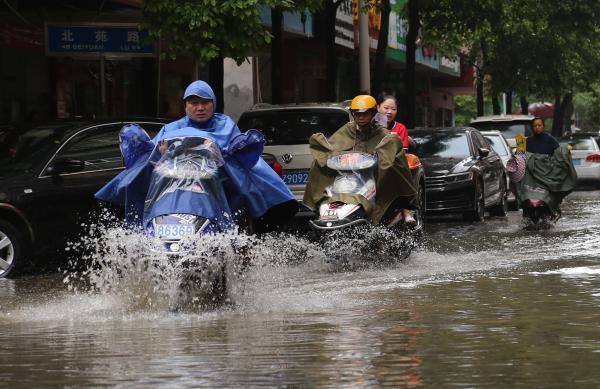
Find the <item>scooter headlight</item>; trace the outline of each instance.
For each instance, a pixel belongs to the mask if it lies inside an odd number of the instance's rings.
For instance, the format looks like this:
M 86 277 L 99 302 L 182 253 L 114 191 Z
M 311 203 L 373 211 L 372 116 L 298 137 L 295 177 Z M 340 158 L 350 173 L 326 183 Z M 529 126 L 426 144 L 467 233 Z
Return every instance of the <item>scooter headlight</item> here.
M 360 185 L 360 181 L 357 176 L 351 175 L 343 175 L 337 177 L 334 182 L 333 187 L 333 193 L 355 193 L 359 191 Z

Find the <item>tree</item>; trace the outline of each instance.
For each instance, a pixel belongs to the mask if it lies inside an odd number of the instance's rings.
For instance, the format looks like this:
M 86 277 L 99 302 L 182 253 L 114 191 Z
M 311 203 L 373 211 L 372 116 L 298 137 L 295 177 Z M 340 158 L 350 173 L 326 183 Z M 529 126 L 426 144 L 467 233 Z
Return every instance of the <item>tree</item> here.
M 390 0 L 377 0 L 377 6 L 380 13 L 381 21 L 378 39 L 378 43 L 375 58 L 374 73 L 372 90 L 376 93 L 381 92 L 382 90 L 383 77 L 385 72 L 385 62 L 387 54 L 389 26 L 389 18 L 391 11 Z
M 406 53 L 405 86 L 405 95 L 403 99 L 406 109 L 402 119 L 407 128 L 414 128 L 415 124 L 416 92 L 415 76 L 416 64 L 416 43 L 421 27 L 421 20 L 419 14 L 419 0 L 408 0 L 405 5 L 404 12 L 408 20 L 408 29 L 406 37 Z
M 334 101 L 337 99 L 336 91 L 337 69 L 337 64 L 335 40 L 335 30 L 336 14 L 339 7 L 345 0 L 323 0 L 315 16 L 316 38 L 325 42 L 326 58 L 325 60 L 326 64 L 326 93 L 325 100 Z
M 503 92 L 511 95 L 513 91 L 521 96 L 536 95 L 541 98 L 551 98 L 555 100 L 555 117 L 553 123 L 553 134 L 561 135 L 569 119 L 564 116 L 571 110 L 572 92 L 575 88 L 587 89 L 592 82 L 600 77 L 600 73 L 596 65 L 600 59 L 600 3 L 571 0 L 550 0 L 543 2 L 532 0 L 514 0 L 509 2 L 500 0 L 483 0 L 475 2 L 467 0 L 441 0 L 434 2 L 424 1 L 420 14 L 424 27 L 424 40 L 434 42 L 442 52 L 449 50 L 467 49 L 471 63 L 476 64 L 492 95 Z M 475 61 L 479 56 L 480 62 Z
M 190 55 L 201 63 L 209 64 L 210 74 L 209 81 L 217 96 L 217 110 L 223 111 L 223 57 L 230 57 L 239 64 L 243 62 L 252 50 L 271 41 L 271 33 L 262 25 L 259 15 L 259 6 L 276 7 L 290 7 L 293 2 L 287 0 L 144 0 L 142 7 L 142 26 L 148 28 L 150 38 L 164 42 L 161 57 L 175 59 L 177 55 L 184 54 Z
M 596 82 L 590 87 L 591 91 L 587 92 L 575 93 L 573 101 L 574 109 L 577 120 L 577 126 L 587 131 L 593 131 L 598 132 L 600 125 L 600 82 Z

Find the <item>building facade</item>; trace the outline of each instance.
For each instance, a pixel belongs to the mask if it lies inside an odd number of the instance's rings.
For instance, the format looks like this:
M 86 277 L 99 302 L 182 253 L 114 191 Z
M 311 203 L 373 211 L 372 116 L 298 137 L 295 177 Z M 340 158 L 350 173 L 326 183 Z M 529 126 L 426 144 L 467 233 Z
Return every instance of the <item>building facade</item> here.
M 54 119 L 102 116 L 159 116 L 176 118 L 183 114 L 181 96 L 186 85 L 194 79 L 208 77 L 208 69 L 189 57 L 179 55 L 176 60 L 159 60 L 160 43 L 147 43 L 144 30 L 138 30 L 141 1 L 129 0 L 100 2 L 83 0 L 77 6 L 49 5 L 42 1 L 19 2 L 19 7 L 5 7 L 0 13 L 0 125 L 24 126 Z M 308 11 L 283 14 L 283 72 L 282 100 L 287 103 L 323 101 L 329 96 L 326 64 L 327 46 L 316 32 L 315 19 Z M 417 126 L 453 125 L 453 94 L 469 92 L 468 69 L 461 67 L 459 61 L 442 57 L 432 47 L 418 47 L 416 52 Z M 271 47 L 265 46 L 253 52 L 241 66 L 226 58 L 224 86 L 225 111 L 235 119 L 246 109 L 256 103 L 271 101 Z M 336 67 L 335 94 L 337 102 L 351 98 L 359 92 L 358 33 L 356 9 L 352 0 L 345 0 L 337 10 L 335 29 L 335 49 Z M 406 23 L 397 13 L 390 13 L 387 56 L 382 90 L 400 96 L 404 95 L 404 73 L 406 57 Z M 371 65 L 373 65 L 379 35 L 380 15 L 372 12 L 369 16 L 370 28 Z M 264 26 L 270 28 L 270 10 L 266 8 L 260 11 Z M 407 0 L 391 0 L 396 5 Z

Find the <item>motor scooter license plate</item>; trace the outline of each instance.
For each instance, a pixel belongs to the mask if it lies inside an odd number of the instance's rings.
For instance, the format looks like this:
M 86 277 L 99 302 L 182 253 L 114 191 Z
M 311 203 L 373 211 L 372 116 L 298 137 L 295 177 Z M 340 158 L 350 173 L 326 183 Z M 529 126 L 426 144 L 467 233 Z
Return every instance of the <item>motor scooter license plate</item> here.
M 283 180 L 287 185 L 291 185 L 306 184 L 308 180 L 308 170 L 293 170 L 291 171 L 287 171 L 283 173 Z
M 578 166 L 581 165 L 582 161 L 581 159 L 573 159 L 572 161 L 574 166 Z
M 159 238 L 164 239 L 172 239 L 179 240 L 185 237 L 194 233 L 194 225 L 190 224 L 156 224 L 156 234 Z

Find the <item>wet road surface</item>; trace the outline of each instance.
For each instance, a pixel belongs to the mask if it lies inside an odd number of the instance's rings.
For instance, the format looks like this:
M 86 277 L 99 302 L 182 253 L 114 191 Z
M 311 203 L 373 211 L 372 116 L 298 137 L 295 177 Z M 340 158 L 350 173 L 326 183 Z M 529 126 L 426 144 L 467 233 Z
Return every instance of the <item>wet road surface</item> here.
M 457 221 L 429 221 L 424 242 L 406 261 L 350 270 L 332 269 L 324 254 L 302 238 L 282 237 L 269 239 L 257 256 L 270 259 L 252 269 L 232 286 L 232 302 L 211 309 L 173 310 L 144 276 L 123 276 L 102 268 L 83 274 L 64 273 L 27 276 L 16 280 L 0 280 L 0 387 L 80 386 L 175 387 L 409 387 L 600 387 L 600 191 L 575 192 L 565 199 L 562 218 L 552 230 L 524 231 L 517 211 L 504 218 L 491 218 L 480 224 Z M 299 256 L 293 262 L 272 259 Z M 172 281 L 163 274 L 164 283 Z

